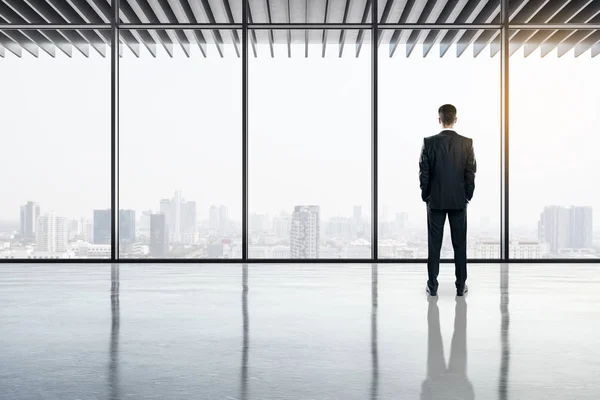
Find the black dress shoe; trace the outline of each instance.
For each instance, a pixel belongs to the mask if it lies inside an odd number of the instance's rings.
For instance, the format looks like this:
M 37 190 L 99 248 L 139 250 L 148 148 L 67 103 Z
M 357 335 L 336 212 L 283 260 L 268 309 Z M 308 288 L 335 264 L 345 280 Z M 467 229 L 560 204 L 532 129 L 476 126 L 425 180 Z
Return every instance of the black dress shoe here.
M 426 293 L 430 296 L 437 296 L 437 290 L 435 290 L 431 288 L 427 284 L 426 289 Z
M 457 296 L 464 296 L 467 292 L 468 294 L 468 286 L 465 284 L 464 288 L 460 289 L 457 289 Z

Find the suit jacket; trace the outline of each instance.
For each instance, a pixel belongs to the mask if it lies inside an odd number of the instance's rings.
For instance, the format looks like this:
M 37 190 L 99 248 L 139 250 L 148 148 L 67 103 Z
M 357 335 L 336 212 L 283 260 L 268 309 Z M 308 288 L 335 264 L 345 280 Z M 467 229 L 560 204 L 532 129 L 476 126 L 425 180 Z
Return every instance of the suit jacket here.
M 475 187 L 476 161 L 473 146 L 473 140 L 462 136 L 451 130 L 444 130 L 438 134 L 424 139 L 423 145 L 419 162 L 419 175 L 422 200 L 432 209 L 464 209 L 473 196 Z

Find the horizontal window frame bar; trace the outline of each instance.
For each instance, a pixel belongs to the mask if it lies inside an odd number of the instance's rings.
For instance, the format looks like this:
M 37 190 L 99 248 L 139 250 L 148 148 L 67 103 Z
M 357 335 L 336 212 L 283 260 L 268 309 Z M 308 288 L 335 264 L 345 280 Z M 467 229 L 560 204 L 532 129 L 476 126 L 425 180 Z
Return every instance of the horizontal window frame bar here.
M 247 25 L 250 30 L 278 30 L 301 29 L 306 30 L 315 29 L 343 29 L 347 30 L 356 29 L 370 29 L 374 26 L 370 23 L 271 23 L 253 23 Z M 118 29 L 133 30 L 175 29 L 179 30 L 192 29 L 220 29 L 224 30 L 243 29 L 243 23 L 193 23 L 138 24 L 118 23 Z M 449 23 L 433 24 L 425 24 L 408 23 L 404 24 L 376 24 L 380 30 L 438 29 L 451 30 L 498 30 L 502 29 L 502 24 L 453 24 Z M 0 30 L 111 30 L 111 24 L 0 24 Z M 564 23 L 560 24 L 509 24 L 507 29 L 516 30 L 596 30 L 600 29 L 600 23 L 586 24 L 587 23 L 577 24 Z
M 0 259 L 0 265 L 5 264 L 110 264 L 114 263 L 125 264 L 374 264 L 427 264 L 426 259 L 308 259 L 190 259 L 136 259 L 132 258 L 111 260 L 106 258 L 98 259 Z M 600 264 L 600 259 L 517 259 L 511 258 L 510 260 L 494 259 L 469 259 L 468 264 Z M 439 262 L 446 264 L 454 263 L 454 259 L 443 259 Z

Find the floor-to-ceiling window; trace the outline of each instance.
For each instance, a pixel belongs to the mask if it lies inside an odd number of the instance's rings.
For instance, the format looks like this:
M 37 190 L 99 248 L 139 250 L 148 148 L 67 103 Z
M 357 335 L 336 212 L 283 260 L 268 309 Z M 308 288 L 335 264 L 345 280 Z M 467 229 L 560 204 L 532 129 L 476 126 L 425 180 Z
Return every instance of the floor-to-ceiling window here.
M 438 120 L 438 107 L 449 102 L 457 108 L 457 123 L 454 129 L 459 134 L 473 139 L 477 164 L 475 196 L 468 206 L 468 257 L 473 258 L 500 258 L 500 143 L 501 138 L 500 117 L 500 55 L 491 55 L 484 44 L 498 35 L 498 31 L 472 31 L 384 30 L 382 34 L 382 45 L 379 50 L 379 213 L 379 258 L 427 258 L 427 226 L 426 207 L 420 196 L 418 161 L 425 137 L 436 135 L 443 129 Z M 441 258 L 453 258 L 453 253 L 448 222 L 446 224 Z
M 6 30 L 0 30 L 0 137 L 0 167 L 2 171 L 0 205 L 0 258 L 25 259 L 106 258 L 111 256 L 111 191 L 110 60 L 104 57 L 110 50 L 105 40 L 111 36 L 105 31 L 83 33 L 75 30 Z M 5 6 L 0 9 L 0 16 L 14 15 L 6 13 Z
M 511 32 L 515 35 L 522 34 L 521 42 L 512 47 L 510 86 L 510 226 L 511 239 L 510 246 L 511 258 L 599 258 L 600 238 L 600 190 L 598 186 L 600 175 L 597 146 L 600 142 L 600 57 L 596 57 L 600 50 L 600 44 L 588 51 L 590 43 L 600 43 L 600 36 L 597 31 L 580 31 L 576 34 L 584 39 L 578 42 L 574 31 L 531 31 Z M 529 42 L 537 36 L 545 41 L 541 47 Z
M 237 30 L 153 30 L 149 31 L 122 31 L 122 36 L 131 35 L 151 44 L 133 49 L 125 48 L 120 62 L 119 109 L 119 226 L 120 256 L 124 258 L 241 258 L 242 187 L 241 80 L 240 36 Z
M 369 31 L 347 30 L 293 30 L 259 31 L 249 32 L 259 40 L 249 61 L 249 258 L 303 258 L 308 259 L 371 258 L 370 206 L 371 180 L 371 44 Z M 360 33 L 363 43 L 361 47 L 354 46 Z M 270 34 L 274 40 L 269 42 Z

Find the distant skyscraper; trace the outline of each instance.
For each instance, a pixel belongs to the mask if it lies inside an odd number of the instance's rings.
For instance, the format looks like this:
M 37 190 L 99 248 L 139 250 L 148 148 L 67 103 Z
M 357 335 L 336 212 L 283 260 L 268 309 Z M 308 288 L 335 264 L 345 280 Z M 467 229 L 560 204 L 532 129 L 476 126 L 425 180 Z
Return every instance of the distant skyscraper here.
M 572 207 L 570 210 L 570 225 L 571 223 L 570 240 L 571 248 L 577 249 L 588 248 L 592 247 L 593 237 L 593 211 L 592 207 Z
M 195 202 L 187 202 L 183 199 L 181 191 L 176 191 L 174 197 L 171 199 L 161 199 L 160 208 L 161 213 L 165 215 L 171 241 L 178 243 L 182 242 L 182 234 L 189 233 L 194 233 L 196 230 L 196 207 Z
M 293 213 L 290 237 L 290 254 L 291 258 L 319 258 L 319 252 L 320 228 L 319 206 L 296 206 Z
M 21 236 L 25 239 L 29 241 L 35 240 L 36 226 L 37 219 L 40 215 L 40 206 L 36 203 L 29 200 L 26 204 L 21 206 L 20 213 L 20 222 Z
M 191 201 L 181 203 L 181 216 L 180 225 L 182 234 L 194 234 L 197 230 L 197 221 L 196 206 L 196 202 Z
M 93 223 L 90 219 L 90 218 L 85 217 L 80 219 L 80 223 L 82 232 L 83 240 L 87 242 L 92 243 L 93 241 Z
M 168 256 L 169 248 L 169 241 L 168 226 L 165 215 L 161 213 L 162 214 L 152 214 L 150 220 L 150 256 L 156 258 L 164 258 Z
M 145 210 L 147 211 L 142 211 L 142 215 L 140 217 L 140 232 L 142 232 L 146 235 L 149 235 L 150 229 L 150 219 L 152 214 L 152 210 Z
M 101 210 L 94 210 L 93 235 L 93 244 L 111 244 L 111 209 L 103 209 Z
M 591 207 L 577 207 L 547 206 L 541 214 L 538 226 L 538 232 L 539 240 L 548 244 L 551 252 L 555 253 L 562 249 L 578 249 L 591 247 L 592 243 L 592 226 L 593 212 Z
M 136 240 L 136 218 L 134 210 L 120 210 L 119 215 L 119 238 L 120 244 L 133 244 Z
M 223 235 L 227 233 L 229 222 L 228 208 L 226 206 L 222 205 L 219 208 L 219 227 L 218 229 L 220 234 Z
M 68 237 L 68 222 L 67 218 L 58 216 L 53 212 L 49 212 L 37 218 L 36 231 L 36 251 L 53 252 L 61 253 L 67 251 Z
M 289 214 L 284 211 L 282 211 L 279 215 L 273 218 L 273 230 L 277 238 L 281 239 L 290 237 L 291 226 L 292 218 Z

